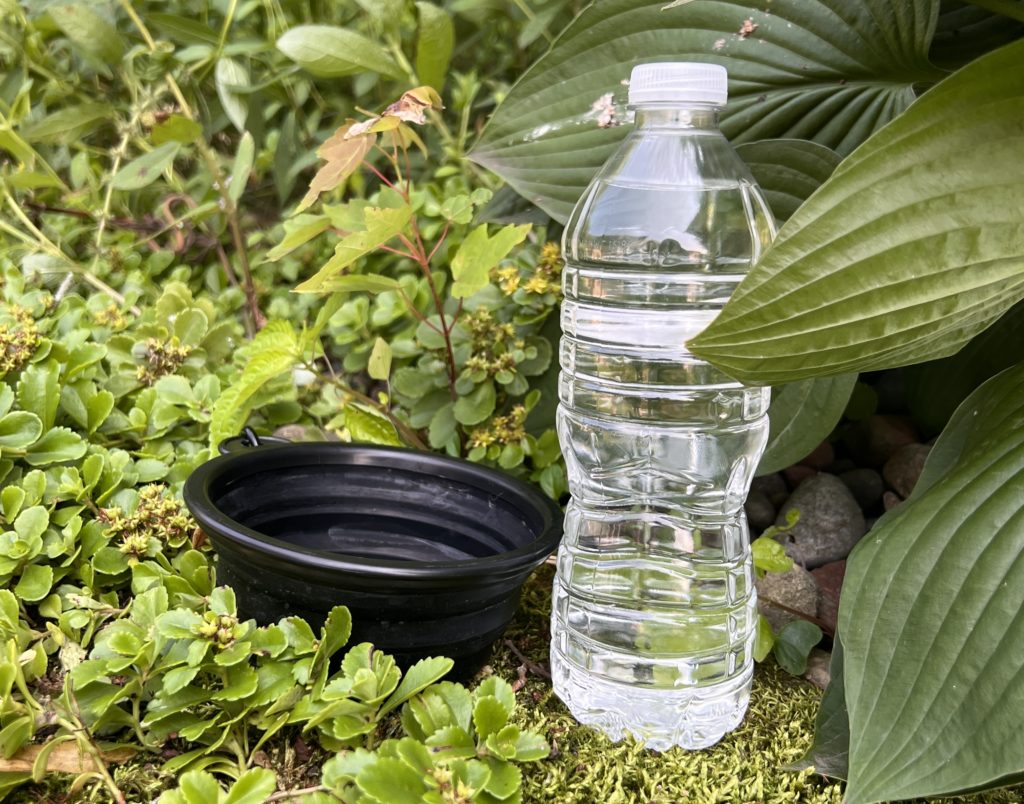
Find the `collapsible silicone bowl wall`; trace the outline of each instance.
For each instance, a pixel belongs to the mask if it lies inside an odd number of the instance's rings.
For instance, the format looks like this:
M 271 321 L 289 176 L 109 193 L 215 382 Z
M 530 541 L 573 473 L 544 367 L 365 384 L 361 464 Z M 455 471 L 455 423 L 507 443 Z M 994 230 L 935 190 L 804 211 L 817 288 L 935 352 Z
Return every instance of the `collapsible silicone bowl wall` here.
M 354 639 L 370 641 L 407 662 L 426 655 L 450 655 L 465 675 L 478 667 L 515 612 L 521 586 L 533 568 L 555 549 L 561 533 L 561 511 L 535 489 L 496 471 L 437 455 L 389 448 L 330 444 L 298 444 L 282 446 L 263 446 L 218 458 L 196 470 L 185 486 L 186 501 L 218 550 L 218 582 L 234 586 L 243 614 L 267 623 L 295 613 L 317 625 L 333 605 L 345 604 L 353 611 Z

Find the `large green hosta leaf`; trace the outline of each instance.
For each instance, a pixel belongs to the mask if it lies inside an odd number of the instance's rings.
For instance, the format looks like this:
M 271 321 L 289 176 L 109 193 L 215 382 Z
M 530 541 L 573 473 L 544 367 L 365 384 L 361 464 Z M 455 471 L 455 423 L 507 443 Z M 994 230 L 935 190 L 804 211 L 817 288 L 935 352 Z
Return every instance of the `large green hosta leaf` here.
M 1023 363 L 993 378 L 966 400 L 935 447 L 918 488 L 905 504 L 885 517 L 851 555 L 838 619 L 844 650 L 844 682 L 850 730 L 847 802 L 851 804 L 948 794 L 1007 782 L 1024 774 L 1024 734 L 1019 725 L 1024 707 L 1024 496 L 1024 367 Z
M 564 221 L 587 183 L 624 135 L 627 126 L 599 128 L 601 98 L 615 92 L 619 119 L 625 115 L 623 83 L 636 63 L 664 60 L 689 60 L 721 63 L 730 72 L 730 100 L 723 116 L 723 131 L 735 142 L 787 137 L 814 140 L 845 154 L 910 105 L 916 84 L 934 82 L 941 75 L 926 57 L 938 14 L 938 0 L 778 0 L 753 7 L 743 0 L 696 0 L 667 9 L 666 0 L 601 0 L 587 7 L 514 87 L 493 116 L 470 156 L 496 173 L 555 218 Z
M 929 91 L 897 120 L 865 142 L 796 213 L 711 326 L 689 343 L 693 352 L 748 382 L 789 382 L 813 376 L 887 368 L 946 356 L 956 351 L 1024 295 L 1024 127 L 1024 42 L 1016 42 L 977 60 Z

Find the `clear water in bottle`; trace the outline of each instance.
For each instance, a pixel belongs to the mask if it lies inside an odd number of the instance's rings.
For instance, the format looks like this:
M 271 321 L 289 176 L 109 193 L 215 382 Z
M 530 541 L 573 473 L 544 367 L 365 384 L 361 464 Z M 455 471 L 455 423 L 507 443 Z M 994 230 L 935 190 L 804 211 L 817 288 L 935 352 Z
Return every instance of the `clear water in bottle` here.
M 757 601 L 743 503 L 767 436 L 768 388 L 745 387 L 687 351 L 685 343 L 709 324 L 774 235 L 774 221 L 751 175 L 717 127 L 717 108 L 725 101 L 725 69 L 708 64 L 655 64 L 636 67 L 629 88 L 636 126 L 579 200 L 565 231 L 558 427 L 571 493 L 553 593 L 551 664 L 555 690 L 577 719 L 619 740 L 627 731 L 654 749 L 706 747 L 738 725 L 748 705 Z

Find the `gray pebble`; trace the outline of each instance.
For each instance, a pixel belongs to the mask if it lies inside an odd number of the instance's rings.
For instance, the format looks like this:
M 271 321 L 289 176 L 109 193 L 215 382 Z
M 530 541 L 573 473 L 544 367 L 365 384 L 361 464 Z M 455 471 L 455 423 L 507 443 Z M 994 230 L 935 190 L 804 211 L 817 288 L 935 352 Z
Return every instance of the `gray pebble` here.
M 840 474 L 839 478 L 850 491 L 862 510 L 872 510 L 881 500 L 884 489 L 883 479 L 880 473 L 873 469 L 867 468 L 858 468 Z
M 796 615 L 772 605 L 769 601 L 774 601 L 814 618 L 817 613 L 819 592 L 817 583 L 811 573 L 798 565 L 794 565 L 787 573 L 768 573 L 756 582 L 759 599 L 759 608 L 777 633 L 787 624 L 800 618 Z
M 931 447 L 923 444 L 909 444 L 896 451 L 886 463 L 883 469 L 883 477 L 892 489 L 904 499 L 909 497 L 921 474 Z
M 796 562 L 810 569 L 845 558 L 867 530 L 864 516 L 856 500 L 843 482 L 832 474 L 820 473 L 803 482 L 790 496 L 779 512 L 776 525 L 785 525 L 787 512 L 795 508 L 800 514 L 799 521 L 792 529 L 778 536 L 786 551 Z
M 775 522 L 776 510 L 767 496 L 760 492 L 752 491 L 748 496 L 744 506 L 749 526 L 753 533 L 761 533 Z

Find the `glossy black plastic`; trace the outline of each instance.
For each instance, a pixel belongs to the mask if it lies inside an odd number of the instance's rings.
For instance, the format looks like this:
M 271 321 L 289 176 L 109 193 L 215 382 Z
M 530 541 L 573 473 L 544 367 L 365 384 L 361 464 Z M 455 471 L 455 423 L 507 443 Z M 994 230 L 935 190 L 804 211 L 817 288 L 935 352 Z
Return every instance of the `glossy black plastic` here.
M 316 629 L 334 605 L 345 604 L 353 615 L 353 643 L 368 640 L 406 664 L 424 656 L 445 655 L 456 660 L 456 672 L 464 676 L 478 669 L 516 611 L 522 582 L 557 546 L 562 530 L 562 514 L 557 505 L 537 490 L 498 471 L 430 453 L 385 447 L 331 443 L 270 443 L 249 433 L 225 443 L 225 453 L 196 469 L 185 484 L 184 500 L 218 552 L 218 582 L 235 588 L 241 614 L 266 625 L 290 614 L 306 618 Z

